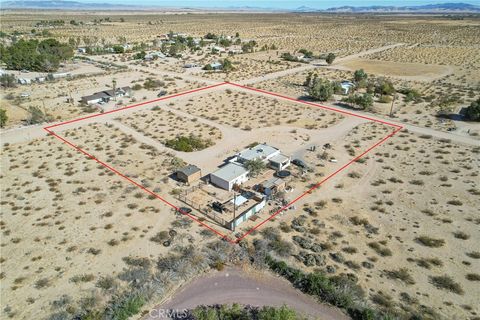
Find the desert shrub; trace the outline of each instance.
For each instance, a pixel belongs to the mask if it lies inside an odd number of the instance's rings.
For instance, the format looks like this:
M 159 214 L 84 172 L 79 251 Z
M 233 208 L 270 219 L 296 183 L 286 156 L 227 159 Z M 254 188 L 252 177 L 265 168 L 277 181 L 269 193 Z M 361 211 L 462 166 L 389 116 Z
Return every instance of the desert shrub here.
M 127 265 L 131 266 L 147 268 L 151 266 L 151 262 L 149 258 L 143 257 L 135 258 L 137 257 L 132 257 L 128 256 L 130 257 L 123 257 L 122 259 Z
M 70 280 L 75 283 L 84 282 L 89 282 L 94 280 L 95 276 L 92 274 L 84 274 L 80 275 L 77 275 L 71 278 Z
M 190 152 L 202 150 L 214 144 L 210 139 L 202 139 L 194 135 L 189 136 L 179 136 L 173 139 L 165 141 L 165 146 L 173 149 L 177 151 Z
M 162 231 L 160 232 L 159 232 L 154 236 L 150 238 L 150 241 L 155 242 L 161 244 L 165 241 L 169 239 L 170 237 L 167 231 Z
M 378 242 L 372 242 L 368 244 L 369 247 L 373 249 L 376 253 L 383 257 L 390 256 L 392 256 L 392 251 L 388 248 L 386 246 L 382 245 Z
M 465 254 L 471 258 L 476 259 L 480 259 L 480 252 L 476 251 L 471 251 L 473 252 L 469 252 Z
M 140 312 L 142 306 L 145 304 L 146 300 L 141 294 L 136 293 L 132 294 L 128 294 L 118 297 L 112 304 L 107 312 L 107 314 L 111 316 L 112 319 L 121 320 L 126 320 L 130 317 Z
M 291 255 L 293 251 L 293 246 L 290 242 L 283 240 L 280 239 L 272 241 L 269 244 L 269 248 L 279 256 L 282 257 L 287 257 Z
M 466 240 L 470 238 L 470 235 L 466 234 L 467 233 L 460 231 L 458 231 L 453 233 L 454 237 L 458 239 Z
M 110 276 L 103 276 L 105 277 L 101 277 L 96 283 L 96 287 L 97 287 L 104 290 L 110 290 L 116 287 L 116 282 L 114 278 Z
M 37 289 L 42 289 L 46 288 L 50 286 L 50 280 L 46 278 L 43 278 L 38 280 L 34 283 L 34 287 Z
M 480 275 L 475 273 L 470 273 L 466 275 L 466 279 L 470 281 L 480 281 Z
M 386 270 L 384 271 L 387 277 L 391 279 L 399 280 L 405 283 L 406 284 L 411 285 L 415 284 L 415 282 L 413 278 L 410 274 L 407 268 L 400 268 L 400 269 L 394 270 Z
M 447 201 L 447 205 L 448 204 L 456 206 L 462 206 L 463 204 L 460 200 L 454 199 L 455 200 L 451 200 Z
M 439 289 L 447 290 L 454 293 L 461 295 L 465 294 L 460 284 L 456 283 L 452 278 L 447 275 L 442 275 L 444 276 L 430 276 L 430 281 L 433 285 Z
M 442 239 L 438 239 L 432 238 L 428 236 L 421 236 L 414 239 L 421 244 L 425 246 L 436 248 L 438 247 L 442 247 L 445 243 L 446 242 Z

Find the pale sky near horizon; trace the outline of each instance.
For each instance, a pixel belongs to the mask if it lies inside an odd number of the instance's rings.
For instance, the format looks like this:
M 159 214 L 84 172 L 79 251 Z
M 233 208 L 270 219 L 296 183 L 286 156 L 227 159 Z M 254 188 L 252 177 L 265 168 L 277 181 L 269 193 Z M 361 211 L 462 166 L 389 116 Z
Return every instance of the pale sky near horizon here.
M 174 1 L 156 0 L 146 0 L 139 2 L 135 0 L 71 0 L 86 3 L 107 3 L 127 5 L 152 5 L 164 7 L 216 7 L 220 8 L 233 7 L 243 7 L 245 6 L 263 8 L 292 9 L 303 6 L 319 9 L 325 9 L 333 7 L 346 6 L 370 6 L 374 5 L 387 6 L 409 6 L 433 4 L 444 3 L 458 3 L 462 2 L 476 5 L 480 5 L 480 0 L 467 0 L 463 1 L 447 0 L 345 0 L 341 1 L 335 0 L 302 0 L 298 1 L 288 0 L 210 0 L 178 0 Z

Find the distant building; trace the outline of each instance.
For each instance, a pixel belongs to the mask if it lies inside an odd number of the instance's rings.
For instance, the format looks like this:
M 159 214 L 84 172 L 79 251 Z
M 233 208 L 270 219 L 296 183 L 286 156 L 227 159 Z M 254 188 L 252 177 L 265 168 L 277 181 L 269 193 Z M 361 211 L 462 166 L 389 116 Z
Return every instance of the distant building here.
M 31 84 L 32 80 L 31 82 L 31 79 L 25 78 L 18 78 L 18 83 L 24 85 Z
M 195 63 L 188 63 L 184 65 L 184 68 L 190 68 L 199 67 L 199 65 Z
M 177 179 L 181 181 L 189 184 L 200 179 L 201 177 L 201 169 L 194 165 L 188 165 L 184 167 L 178 170 L 177 169 L 176 175 Z
M 80 48 L 77 48 L 77 52 L 83 54 L 85 54 L 87 52 L 86 48 L 82 47 L 78 47 Z
M 220 62 L 213 62 L 215 63 L 211 63 L 209 64 L 211 69 L 214 70 L 221 70 L 223 66 Z

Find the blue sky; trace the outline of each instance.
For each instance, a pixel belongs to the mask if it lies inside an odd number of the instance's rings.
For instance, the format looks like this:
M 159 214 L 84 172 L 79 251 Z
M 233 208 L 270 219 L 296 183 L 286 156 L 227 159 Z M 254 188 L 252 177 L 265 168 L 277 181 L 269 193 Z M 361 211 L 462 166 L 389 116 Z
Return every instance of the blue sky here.
M 259 0 L 255 1 L 247 0 L 178 0 L 174 1 L 156 0 L 146 0 L 139 2 L 135 0 L 75 0 L 79 2 L 85 2 L 124 4 L 137 5 L 141 3 L 143 5 L 152 5 L 166 7 L 223 7 L 240 7 L 244 6 L 270 8 L 289 9 L 305 6 L 320 9 L 343 6 L 366 6 L 377 5 L 400 6 L 421 5 L 443 3 L 447 2 L 451 3 L 462 2 L 478 5 L 480 5 L 480 0 L 468 0 L 464 1 L 446 0 L 400 0 L 346 0 L 340 1 L 336 0 L 308 0 L 304 1 L 280 0 Z

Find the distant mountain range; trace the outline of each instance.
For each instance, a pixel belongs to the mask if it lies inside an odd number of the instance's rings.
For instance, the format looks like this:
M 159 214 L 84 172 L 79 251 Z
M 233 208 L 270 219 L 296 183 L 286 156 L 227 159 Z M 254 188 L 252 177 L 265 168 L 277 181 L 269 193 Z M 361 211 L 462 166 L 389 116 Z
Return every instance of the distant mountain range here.
M 440 4 L 436 4 L 413 6 L 373 6 L 357 7 L 347 6 L 332 8 L 325 10 L 327 12 L 351 12 L 355 13 L 370 12 L 428 12 L 432 13 L 455 12 L 480 12 L 480 6 L 478 6 L 466 3 L 442 3 Z
M 275 8 L 247 7 L 249 6 L 239 7 L 207 8 L 197 7 L 167 7 L 169 8 L 151 5 L 128 5 L 105 3 L 86 3 L 74 1 L 52 0 L 14 0 L 8 1 L 0 2 L 0 9 L 36 9 L 75 10 L 147 10 L 152 9 L 172 11 L 252 11 L 275 12 L 318 13 L 381 13 L 457 13 L 461 12 L 476 13 L 480 13 L 480 6 L 466 3 L 447 3 L 413 6 L 365 6 L 361 7 L 347 6 L 337 7 L 326 9 L 319 9 L 303 6 L 291 10 Z

